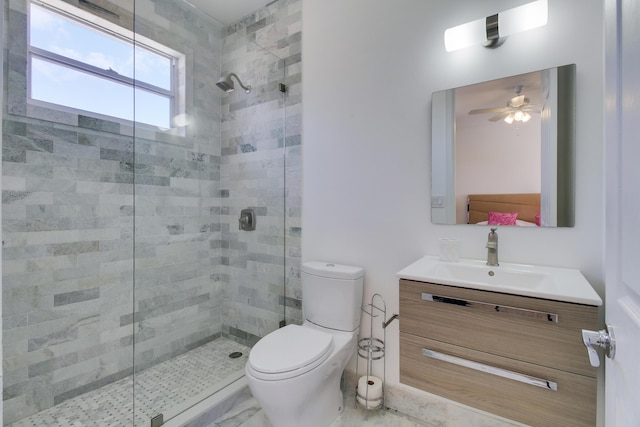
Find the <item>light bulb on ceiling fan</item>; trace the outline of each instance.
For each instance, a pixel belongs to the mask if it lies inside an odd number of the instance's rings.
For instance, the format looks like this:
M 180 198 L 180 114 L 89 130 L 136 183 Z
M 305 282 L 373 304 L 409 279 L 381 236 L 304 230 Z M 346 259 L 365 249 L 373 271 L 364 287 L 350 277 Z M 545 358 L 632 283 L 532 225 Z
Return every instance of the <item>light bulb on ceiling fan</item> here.
M 523 111 L 518 109 L 514 114 L 514 119 L 517 121 L 522 121 L 523 119 L 524 114 Z

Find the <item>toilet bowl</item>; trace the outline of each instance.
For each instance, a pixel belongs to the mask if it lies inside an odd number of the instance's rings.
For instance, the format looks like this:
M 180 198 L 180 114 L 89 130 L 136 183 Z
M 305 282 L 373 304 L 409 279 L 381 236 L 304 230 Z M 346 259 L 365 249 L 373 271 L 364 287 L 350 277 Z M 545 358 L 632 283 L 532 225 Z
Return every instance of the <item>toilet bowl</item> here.
M 364 272 L 361 268 L 316 262 L 302 264 L 302 289 L 304 321 L 302 325 L 288 325 L 265 336 L 251 350 L 245 370 L 246 378 L 253 396 L 260 404 L 273 427 L 326 427 L 343 411 L 343 397 L 340 385 L 342 372 L 355 352 L 359 322 Z

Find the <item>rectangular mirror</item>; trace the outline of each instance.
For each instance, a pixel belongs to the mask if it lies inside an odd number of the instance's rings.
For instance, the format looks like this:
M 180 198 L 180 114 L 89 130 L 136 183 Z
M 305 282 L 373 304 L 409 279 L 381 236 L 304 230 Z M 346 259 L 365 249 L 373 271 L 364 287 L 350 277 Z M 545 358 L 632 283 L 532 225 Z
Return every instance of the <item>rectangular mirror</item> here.
M 432 222 L 436 224 L 476 224 L 559 227 L 573 227 L 575 218 L 575 64 L 572 64 L 432 93 Z

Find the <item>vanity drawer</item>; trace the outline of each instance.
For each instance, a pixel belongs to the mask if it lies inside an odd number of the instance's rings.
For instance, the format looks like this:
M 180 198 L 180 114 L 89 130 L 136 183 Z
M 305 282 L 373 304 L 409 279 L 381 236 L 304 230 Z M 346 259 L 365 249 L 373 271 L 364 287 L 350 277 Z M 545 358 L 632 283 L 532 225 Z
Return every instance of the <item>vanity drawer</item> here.
M 596 422 L 596 378 L 575 374 L 477 351 L 401 332 L 400 337 L 400 382 L 513 420 L 535 426 L 594 426 Z M 526 383 L 532 377 L 539 386 Z M 470 360 L 472 367 L 463 365 Z M 557 391 L 543 385 L 554 387 L 555 382 Z M 451 363 L 449 356 L 455 357 Z
M 582 342 L 581 329 L 597 330 L 597 307 L 521 296 L 412 281 L 401 279 L 400 284 L 400 331 L 493 354 L 592 377 L 596 376 L 597 370 L 590 365 L 587 351 Z

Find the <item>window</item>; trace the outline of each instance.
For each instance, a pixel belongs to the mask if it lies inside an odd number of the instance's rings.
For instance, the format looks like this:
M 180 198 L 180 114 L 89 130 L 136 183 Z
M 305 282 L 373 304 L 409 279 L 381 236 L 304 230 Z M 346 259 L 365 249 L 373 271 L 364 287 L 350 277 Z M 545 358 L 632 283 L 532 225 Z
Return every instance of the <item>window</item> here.
M 171 128 L 171 118 L 177 114 L 176 73 L 177 63 L 182 55 L 156 43 L 140 43 L 141 37 L 91 15 L 91 22 L 83 18 L 84 12 L 66 5 L 63 10 L 44 4 L 30 3 L 29 25 L 29 93 L 30 99 L 84 111 L 150 125 L 166 129 Z

